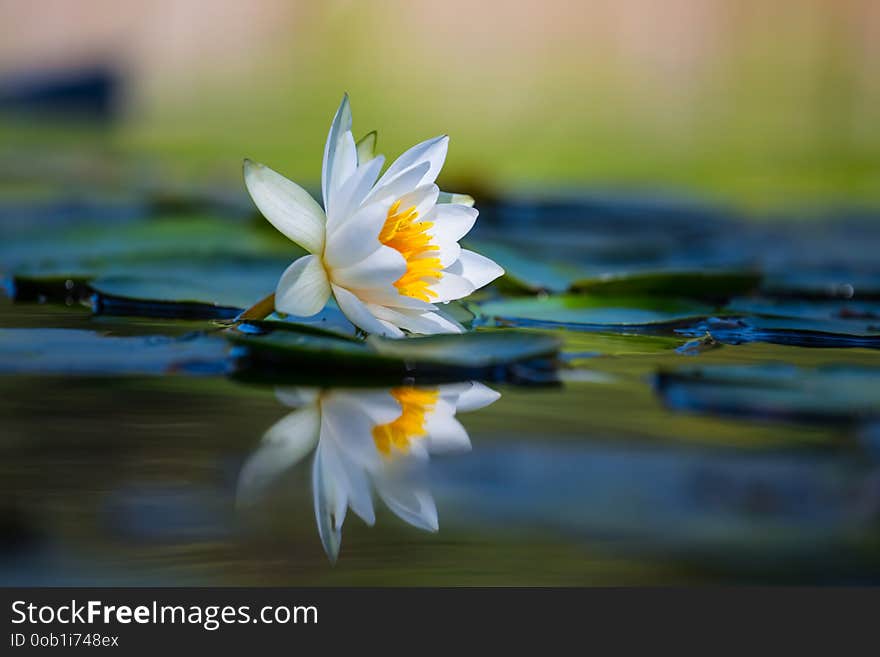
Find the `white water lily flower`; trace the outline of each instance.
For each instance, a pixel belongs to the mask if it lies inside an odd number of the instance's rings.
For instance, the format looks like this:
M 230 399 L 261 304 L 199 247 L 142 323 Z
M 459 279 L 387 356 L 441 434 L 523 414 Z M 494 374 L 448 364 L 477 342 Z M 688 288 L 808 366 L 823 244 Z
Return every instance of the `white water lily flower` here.
M 399 338 L 404 331 L 427 334 L 463 332 L 463 328 L 436 305 L 465 297 L 505 273 L 494 261 L 460 247 L 459 240 L 472 229 L 478 214 L 470 197 L 441 193 L 435 183 L 447 153 L 448 137 L 442 136 L 423 142 L 406 151 L 379 177 L 384 161 L 383 155 L 372 157 L 371 138 L 355 144 L 350 107 L 346 94 L 334 118 L 325 147 L 322 174 L 323 209 L 304 189 L 266 166 L 244 160 L 245 185 L 259 210 L 277 229 L 310 253 L 294 261 L 279 279 L 275 294 L 275 309 L 295 316 L 311 316 L 321 311 L 332 295 L 347 318 L 365 332 Z
M 282 474 L 301 461 L 314 449 L 312 472 L 314 506 L 320 539 L 328 556 L 335 561 L 340 548 L 342 527 L 348 507 L 369 525 L 374 525 L 373 490 L 396 515 L 413 526 L 430 531 L 438 530 L 437 508 L 425 480 L 429 454 L 467 451 L 471 448 L 468 434 L 455 417 L 457 412 L 476 410 L 495 402 L 501 395 L 476 381 L 430 388 L 402 386 L 388 390 L 282 390 L 277 393 L 282 403 L 298 408 L 265 432 L 260 448 L 246 462 L 239 476 L 238 501 L 244 505 L 252 503 Z

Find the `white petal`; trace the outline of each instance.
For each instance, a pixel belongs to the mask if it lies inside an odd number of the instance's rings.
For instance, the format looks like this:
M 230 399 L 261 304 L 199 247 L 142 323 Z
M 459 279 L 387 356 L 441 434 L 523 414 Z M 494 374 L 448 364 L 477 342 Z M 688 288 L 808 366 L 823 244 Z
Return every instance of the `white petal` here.
M 341 310 L 352 323 L 368 333 L 396 338 L 403 337 L 403 332 L 395 326 L 385 321 L 380 320 L 373 316 L 364 304 L 353 294 L 344 288 L 334 284 L 330 286 Z
M 430 184 L 421 186 L 405 194 L 399 198 L 401 211 L 406 211 L 413 206 L 418 214 L 419 218 L 423 218 L 429 215 L 437 201 L 439 190 L 435 184 Z
M 437 236 L 440 240 L 457 242 L 471 230 L 479 214 L 476 209 L 458 204 L 438 204 L 424 220 L 434 222 L 430 230 L 431 234 Z
M 335 197 L 341 190 L 357 169 L 357 153 L 353 133 L 349 129 L 340 136 L 337 146 L 334 164 L 328 188 L 329 197 L 325 202 L 325 209 L 335 206 Z
M 377 202 L 382 202 L 386 203 L 390 206 L 395 200 L 417 188 L 430 167 L 429 163 L 425 162 L 412 168 L 391 180 L 387 182 L 379 181 L 367 197 L 364 203 Z
M 445 192 L 440 191 L 437 203 L 451 203 L 464 205 L 469 207 L 473 206 L 475 202 L 474 198 L 469 195 Z
M 445 302 L 462 298 L 467 296 L 474 292 L 475 286 L 467 279 L 459 275 L 453 274 L 447 270 L 442 273 L 439 281 L 435 284 L 431 285 L 431 290 L 438 295 L 438 302 Z
M 319 204 L 303 188 L 266 166 L 246 159 L 244 163 L 244 172 L 245 184 L 252 199 L 265 218 L 283 234 L 311 253 L 321 253 L 324 244 L 325 222 L 325 215 Z
M 392 285 L 406 272 L 406 261 L 400 253 L 391 247 L 381 245 L 366 257 L 358 261 L 348 261 L 354 263 L 347 266 L 332 269 L 331 274 L 334 283 L 352 290 L 361 290 Z M 335 258 L 340 258 L 342 253 L 341 248 L 338 254 L 334 254 Z
M 359 265 L 367 259 L 388 261 L 391 256 L 379 254 L 370 259 L 380 248 L 389 249 L 397 254 L 400 258 L 392 258 L 395 264 L 402 263 L 405 271 L 405 262 L 398 252 L 382 245 L 378 238 L 387 217 L 387 212 L 383 205 L 374 203 L 363 207 L 348 218 L 329 235 L 324 253 L 324 259 L 328 267 L 336 271 Z
M 330 294 L 329 282 L 319 257 L 309 254 L 298 259 L 291 264 L 283 274 L 276 288 L 275 306 L 278 311 L 305 318 L 321 311 L 328 301 Z
M 363 288 L 355 290 L 359 296 L 365 303 L 412 310 L 423 312 L 436 310 L 438 306 L 418 299 L 400 294 L 399 290 L 392 283 L 381 286 L 375 285 L 369 288 Z
M 459 243 L 454 240 L 449 240 L 435 239 L 434 242 L 439 249 L 439 251 L 433 254 L 440 258 L 440 267 L 447 268 L 456 262 L 460 257 L 462 249 Z
M 476 410 L 490 405 L 500 398 L 501 394 L 479 382 L 474 381 L 468 390 L 462 392 L 455 403 L 456 408 L 458 412 L 466 412 Z
M 476 290 L 486 285 L 505 273 L 503 268 L 490 259 L 471 251 L 463 249 L 458 261 L 452 265 L 448 267 L 447 271 L 451 273 L 460 275 L 471 282 Z
M 454 320 L 437 312 L 422 312 L 404 309 L 396 309 L 369 304 L 369 309 L 379 318 L 390 322 L 399 327 L 414 333 L 429 334 L 464 333 L 464 328 Z
M 335 231 L 345 224 L 346 220 L 358 210 L 375 182 L 384 162 L 384 157 L 381 155 L 358 167 L 354 174 L 350 176 L 343 187 L 331 197 L 331 204 L 327 214 L 327 228 L 328 240 L 332 238 Z
M 351 130 L 352 124 L 352 118 L 348 95 L 344 94 L 343 98 L 331 124 L 325 146 L 322 173 L 322 192 L 325 208 L 328 207 L 328 202 L 331 187 L 330 183 L 334 176 L 334 171 L 336 167 L 336 160 L 339 143 L 344 133 Z
M 237 492 L 237 502 L 241 504 L 249 504 L 257 500 L 279 476 L 294 466 L 315 448 L 318 440 L 320 424 L 320 414 L 316 406 L 308 406 L 287 415 L 270 428 L 263 437 L 263 444 L 245 463 L 239 476 Z
M 387 184 L 408 170 L 427 161 L 429 166 L 418 183 L 413 187 L 431 183 L 435 181 L 445 161 L 449 141 L 448 136 L 444 135 L 423 142 L 414 146 L 404 153 L 393 162 L 380 180 L 379 185 Z
M 436 306 L 418 299 L 401 295 L 394 283 L 406 272 L 406 262 L 401 254 L 391 247 L 382 246 L 358 263 L 342 268 L 334 268 L 331 272 L 332 282 L 345 288 L 355 294 L 365 303 L 369 303 L 422 310 L 435 310 Z

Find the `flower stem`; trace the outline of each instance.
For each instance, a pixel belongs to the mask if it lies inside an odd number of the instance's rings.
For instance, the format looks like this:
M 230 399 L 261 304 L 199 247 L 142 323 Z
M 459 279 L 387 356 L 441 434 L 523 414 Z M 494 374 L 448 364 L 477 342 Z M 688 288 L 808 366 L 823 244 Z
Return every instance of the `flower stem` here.
M 275 311 L 275 294 L 271 293 L 238 315 L 234 321 L 239 322 L 249 320 L 258 320 L 263 319 Z

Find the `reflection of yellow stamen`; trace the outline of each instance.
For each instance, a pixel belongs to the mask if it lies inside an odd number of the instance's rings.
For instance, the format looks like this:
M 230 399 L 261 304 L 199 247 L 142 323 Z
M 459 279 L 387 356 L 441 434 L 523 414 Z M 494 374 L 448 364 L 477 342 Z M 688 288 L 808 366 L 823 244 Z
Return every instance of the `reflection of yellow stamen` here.
M 414 206 L 400 212 L 401 201 L 397 200 L 389 209 L 386 220 L 379 236 L 379 242 L 396 250 L 404 257 L 407 267 L 406 271 L 394 284 L 401 294 L 429 302 L 438 295 L 429 287 L 440 280 L 442 270 L 438 246 L 432 243 L 432 236 L 428 233 L 434 222 L 417 221 L 419 215 Z
M 427 390 L 409 387 L 398 387 L 391 390 L 391 395 L 401 404 L 402 414 L 392 422 L 374 427 L 372 432 L 374 441 L 379 452 L 385 456 L 390 456 L 393 448 L 406 453 L 412 440 L 427 435 L 426 425 L 426 417 L 433 409 L 437 401 L 439 394 L 437 390 Z

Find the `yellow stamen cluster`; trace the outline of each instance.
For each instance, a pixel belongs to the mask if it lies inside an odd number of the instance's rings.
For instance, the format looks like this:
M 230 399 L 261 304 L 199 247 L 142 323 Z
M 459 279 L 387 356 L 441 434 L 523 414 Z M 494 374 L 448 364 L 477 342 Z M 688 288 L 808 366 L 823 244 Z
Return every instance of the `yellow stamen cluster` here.
M 402 414 L 392 422 L 374 427 L 372 433 L 375 444 L 379 452 L 385 456 L 390 456 L 393 448 L 406 453 L 412 440 L 427 435 L 426 425 L 426 415 L 433 410 L 439 396 L 438 391 L 421 389 L 409 387 L 399 387 L 391 389 L 391 395 L 401 404 Z
M 417 221 L 419 215 L 414 206 L 403 211 L 399 210 L 402 201 L 398 200 L 389 208 L 386 220 L 379 236 L 379 242 L 396 250 L 405 258 L 407 270 L 394 284 L 400 294 L 429 302 L 438 296 L 430 287 L 440 280 L 442 270 L 438 246 L 432 243 L 432 237 L 427 231 L 433 226 L 433 222 Z

